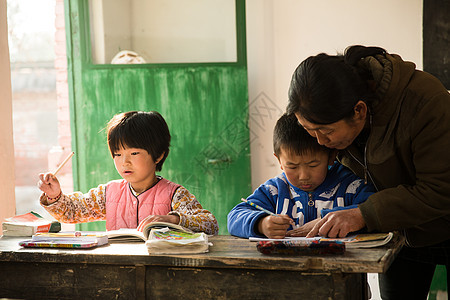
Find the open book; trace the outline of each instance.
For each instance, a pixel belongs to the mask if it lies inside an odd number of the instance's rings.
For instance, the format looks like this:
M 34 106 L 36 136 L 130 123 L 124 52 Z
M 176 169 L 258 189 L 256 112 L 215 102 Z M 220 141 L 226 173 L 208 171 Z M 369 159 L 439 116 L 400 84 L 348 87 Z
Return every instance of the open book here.
M 108 236 L 109 242 L 145 242 L 149 237 L 150 231 L 153 229 L 169 228 L 170 230 L 178 232 L 193 233 L 191 230 L 182 226 L 171 223 L 163 222 L 153 222 L 148 224 L 140 231 L 136 229 L 128 228 L 123 228 L 116 230 L 107 231 L 106 234 Z
M 343 238 L 321 238 L 322 241 L 340 241 L 344 242 L 347 248 L 370 248 L 382 246 L 388 243 L 393 237 L 393 231 L 388 233 L 373 233 L 359 234 L 353 235 Z
M 57 232 L 61 230 L 61 225 L 59 222 L 45 219 L 36 212 L 30 212 L 28 213 L 14 216 L 6 219 L 2 224 L 3 236 L 28 236 L 30 237 L 35 234 L 41 232 Z
M 294 240 L 296 244 L 307 244 L 313 241 L 341 242 L 344 243 L 347 249 L 352 248 L 369 248 L 382 246 L 386 244 L 391 240 L 393 236 L 393 231 L 388 233 L 375 233 L 357 234 L 348 236 L 344 238 L 333 238 L 315 237 L 311 238 L 301 237 L 287 237 L 283 239 L 273 239 L 253 237 L 248 238 L 251 241 L 289 241 L 293 244 Z

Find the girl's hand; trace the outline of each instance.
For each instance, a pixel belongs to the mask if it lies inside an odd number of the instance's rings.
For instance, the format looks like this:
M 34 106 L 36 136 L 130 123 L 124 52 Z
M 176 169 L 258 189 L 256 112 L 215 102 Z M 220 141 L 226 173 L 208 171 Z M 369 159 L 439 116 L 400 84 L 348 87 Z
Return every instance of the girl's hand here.
M 258 224 L 258 231 L 266 236 L 266 237 L 274 239 L 279 238 L 283 238 L 286 236 L 286 232 L 289 226 L 293 224 L 293 220 L 289 216 L 285 215 L 268 215 L 260 220 Z
M 40 173 L 39 175 L 38 188 L 46 194 L 48 198 L 54 198 L 58 197 L 61 193 L 60 183 L 59 182 L 57 178 L 51 173 Z
M 312 230 L 308 233 L 307 237 L 314 237 L 318 235 L 321 236 L 334 238 L 337 237 L 343 238 L 350 232 L 358 231 L 366 226 L 366 225 L 359 208 L 355 208 L 353 209 L 349 209 L 337 211 L 329 213 L 322 219 L 316 223 Z
M 286 236 L 291 237 L 306 237 L 307 235 L 314 227 L 320 220 L 320 218 L 311 221 L 299 227 L 289 231 L 286 234 Z
M 144 219 L 140 222 L 137 229 L 140 231 L 143 231 L 143 228 L 148 224 L 154 222 L 163 222 L 176 224 L 178 225 L 180 221 L 180 217 L 178 215 L 174 214 L 175 215 L 150 215 Z

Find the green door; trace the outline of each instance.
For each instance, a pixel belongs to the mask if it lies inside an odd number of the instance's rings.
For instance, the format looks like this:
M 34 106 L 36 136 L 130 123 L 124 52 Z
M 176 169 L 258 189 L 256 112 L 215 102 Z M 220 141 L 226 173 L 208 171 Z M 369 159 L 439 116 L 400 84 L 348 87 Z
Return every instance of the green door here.
M 251 192 L 249 145 L 247 78 L 245 37 L 245 2 L 226 0 L 216 1 L 152 0 L 142 1 L 112 0 L 71 1 L 65 0 L 69 89 L 71 106 L 72 146 L 76 154 L 73 161 L 74 189 L 85 192 L 98 185 L 120 177 L 116 171 L 107 147 L 105 128 L 107 122 L 115 114 L 129 110 L 159 111 L 167 121 L 172 135 L 171 150 L 161 173 L 163 177 L 180 184 L 196 195 L 203 207 L 213 212 L 219 222 L 220 234 L 226 234 L 226 216 L 232 207 Z M 111 63 L 111 58 L 116 52 L 124 54 L 123 50 L 128 50 L 128 58 L 137 53 L 144 63 L 132 64 L 122 61 L 117 64 Z M 104 222 L 77 225 L 79 230 L 105 230 Z M 231 18 L 231 27 L 224 28 L 214 24 L 225 23 L 215 18 Z M 223 43 L 222 34 L 232 36 Z M 195 23 L 190 30 L 186 29 L 188 22 Z M 179 7 L 189 2 L 189 9 Z M 151 31 L 150 37 L 142 35 Z M 207 32 L 196 35 L 202 30 Z M 173 17 L 167 15 L 176 12 Z

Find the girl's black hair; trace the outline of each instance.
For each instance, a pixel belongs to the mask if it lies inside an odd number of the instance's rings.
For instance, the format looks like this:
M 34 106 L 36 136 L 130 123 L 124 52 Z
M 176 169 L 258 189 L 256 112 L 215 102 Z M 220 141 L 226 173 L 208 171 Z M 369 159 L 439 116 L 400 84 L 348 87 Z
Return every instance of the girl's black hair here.
M 313 153 L 320 151 L 328 152 L 332 151 L 328 148 L 319 144 L 316 139 L 309 134 L 298 122 L 296 116 L 292 114 L 283 114 L 276 123 L 273 135 L 273 144 L 274 152 L 279 158 L 282 149 L 296 155 L 301 155 L 312 152 Z
M 171 137 L 168 127 L 163 117 L 157 111 L 145 112 L 132 111 L 121 113 L 114 116 L 109 122 L 107 128 L 107 137 L 109 149 L 112 156 L 121 148 L 136 148 L 145 149 L 155 161 L 163 154 L 163 158 L 156 164 L 156 170 L 161 171 L 164 162 L 168 155 Z
M 344 55 L 339 55 L 331 56 L 324 53 L 309 57 L 300 64 L 295 71 L 292 77 L 289 92 L 289 101 L 286 111 L 290 114 L 297 113 L 310 122 L 316 124 L 330 124 L 345 119 L 351 118 L 354 114 L 353 108 L 358 101 L 364 101 L 370 109 L 372 103 L 376 97 L 375 93 L 369 88 L 368 81 L 373 78 L 370 72 L 362 68 L 358 67 L 358 63 L 362 58 L 387 53 L 384 49 L 377 47 L 351 46 L 346 49 Z

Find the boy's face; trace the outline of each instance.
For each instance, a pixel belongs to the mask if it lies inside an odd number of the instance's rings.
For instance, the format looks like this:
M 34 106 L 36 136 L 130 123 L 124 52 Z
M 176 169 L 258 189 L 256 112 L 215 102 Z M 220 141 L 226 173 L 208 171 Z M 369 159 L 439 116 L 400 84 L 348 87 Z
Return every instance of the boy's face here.
M 333 164 L 334 158 L 328 151 L 309 151 L 300 155 L 295 154 L 290 151 L 286 151 L 284 147 L 281 147 L 280 155 L 277 157 L 281 168 L 285 173 L 288 180 L 293 185 L 304 191 L 309 192 L 314 190 L 325 180 L 328 170 L 328 166 Z
M 115 166 L 121 177 L 128 181 L 136 192 L 140 193 L 151 187 L 155 183 L 156 173 L 156 165 L 159 160 L 155 162 L 150 154 L 145 149 L 137 148 L 129 148 L 121 148 L 113 154 L 113 158 Z

